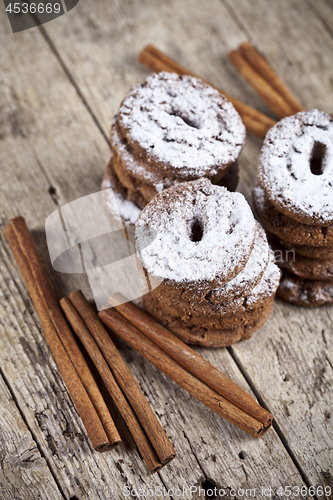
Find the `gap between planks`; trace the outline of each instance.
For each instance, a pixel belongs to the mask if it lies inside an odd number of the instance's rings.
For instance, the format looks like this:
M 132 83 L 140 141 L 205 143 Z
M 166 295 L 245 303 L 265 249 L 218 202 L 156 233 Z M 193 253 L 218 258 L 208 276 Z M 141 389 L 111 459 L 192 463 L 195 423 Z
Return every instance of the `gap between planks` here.
M 109 141 L 99 121 L 84 96 L 69 69 L 43 26 L 39 26 L 39 30 L 64 72 L 69 81 L 74 88 L 77 94 L 90 115 L 99 131 L 111 149 Z M 273 426 L 283 446 L 293 462 L 307 487 L 311 486 L 309 479 L 298 461 L 287 440 L 276 421 L 274 419 Z M 230 346 L 227 350 L 234 361 L 255 395 L 258 401 L 262 406 L 270 411 L 265 403 L 246 370 Z M 235 22 L 244 33 L 248 40 L 252 38 L 250 34 L 242 22 L 234 11 L 227 2 L 220 0 L 226 8 Z M 35 156 L 38 164 L 45 176 L 51 188 L 53 187 L 51 182 L 45 170 L 38 157 Z M 49 194 L 56 205 L 59 206 L 55 197 L 49 191 Z M 207 480 L 208 479 L 197 458 L 195 457 L 201 470 Z M 323 22 L 316 11 L 315 11 L 318 18 Z M 160 473 L 158 473 L 163 483 L 164 483 Z M 62 493 L 60 486 L 57 481 L 58 487 Z M 51 469 L 53 477 L 53 471 Z M 32 432 L 28 425 L 30 431 Z
M 75 89 L 82 101 L 88 111 L 89 111 L 89 109 L 84 98 L 83 96 L 82 98 L 82 94 L 79 89 L 71 75 L 69 71 L 63 63 L 62 65 L 61 62 L 61 58 L 57 56 L 57 52 L 53 51 L 58 60 L 70 81 L 74 86 Z M 51 49 L 52 51 L 52 47 L 46 37 L 47 37 L 48 36 L 45 32 L 46 38 L 44 35 L 44 37 L 47 43 L 49 43 Z M 91 111 L 90 115 L 93 117 L 94 115 Z M 104 135 L 105 138 L 105 135 L 102 130 L 102 134 Z M 52 42 L 51 43 L 53 46 Z
M 40 32 L 56 58 L 63 71 L 90 115 L 99 131 L 111 149 L 109 141 L 98 119 L 81 91 L 72 74 L 43 26 L 39 26 Z M 293 462 L 307 487 L 311 487 L 311 483 L 305 472 L 301 466 L 286 438 L 275 419 L 273 422 L 273 426 L 280 440 L 282 445 Z M 232 348 L 226 348 L 255 395 L 258 401 L 262 406 L 270 411 L 260 395 L 260 393 L 244 367 L 235 354 Z M 252 39 L 250 34 L 229 4 L 220 0 L 227 9 L 229 13 L 239 27 L 240 30 L 246 35 L 247 39 Z M 202 472 L 207 480 L 208 479 L 197 458 L 195 457 Z M 51 183 L 47 175 L 45 175 L 51 187 Z M 160 473 L 158 473 L 163 483 L 164 483 Z M 57 202 L 52 198 L 55 203 L 59 206 Z M 44 168 L 41 168 L 45 174 Z M 39 167 L 40 165 L 40 161 L 38 161 Z M 187 440 L 189 439 L 185 436 Z
M 56 197 L 57 191 L 56 193 L 56 189 L 52 184 L 51 180 L 47 171 L 40 159 L 36 151 L 32 147 L 33 154 L 35 158 L 37 164 L 49 185 L 49 187 L 47 191 L 53 202 L 57 207 L 58 208 L 60 207 L 58 201 Z
M 283 433 L 279 425 L 274 418 L 272 425 L 278 436 L 283 446 L 290 457 L 301 476 L 304 482 L 309 489 L 312 485 L 310 480 L 302 467 L 299 462 L 296 456 Z M 238 357 L 234 350 L 232 346 L 226 348 L 227 349 L 241 373 L 251 389 L 259 403 L 262 407 L 271 412 L 269 407 L 253 383 L 246 369 Z M 318 500 L 316 495 L 314 495 L 314 499 Z
M 11 396 L 22 419 L 27 428 L 31 434 L 38 450 L 40 454 L 44 459 L 53 478 L 62 497 L 66 500 L 66 496 L 63 490 L 48 458 L 40 445 L 38 438 L 34 432 L 34 430 L 30 427 L 28 422 L 23 412 L 20 407 L 19 403 L 1 366 L 0 367 L 0 374 Z M 11 276 L 14 282 L 15 282 L 14 276 Z
M 109 140 L 97 118 L 89 104 L 85 98 L 74 78 L 49 36 L 43 26 L 39 26 L 39 30 L 47 44 L 49 45 L 50 49 L 55 56 L 57 60 L 71 84 L 74 88 L 78 96 L 87 110 L 96 126 L 103 137 L 107 143 L 111 152 L 111 146 Z

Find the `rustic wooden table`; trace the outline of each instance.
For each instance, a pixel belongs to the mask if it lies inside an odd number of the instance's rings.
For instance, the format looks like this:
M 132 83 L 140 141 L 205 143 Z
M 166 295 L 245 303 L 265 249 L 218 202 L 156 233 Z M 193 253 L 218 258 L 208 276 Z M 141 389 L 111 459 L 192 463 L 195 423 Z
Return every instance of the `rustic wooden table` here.
M 314 107 L 333 112 L 333 6 L 330 0 L 282 0 L 278 1 L 214 0 L 205 3 L 198 0 L 130 1 L 83 0 L 70 13 L 40 28 L 12 34 L 2 2 L 0 6 L 1 43 L 0 130 L 1 165 L 0 306 L 0 500 L 72 499 L 124 499 L 133 488 L 132 497 L 158 497 L 159 489 L 165 488 L 165 498 L 180 498 L 180 489 L 184 488 L 183 498 L 201 498 L 214 484 L 225 492 L 205 498 L 286 498 L 310 498 L 309 486 L 333 486 L 332 467 L 332 388 L 333 372 L 332 329 L 333 307 L 308 310 L 276 301 L 270 320 L 251 340 L 223 349 L 197 351 L 252 394 L 275 415 L 275 425 L 261 440 L 255 440 L 220 418 L 186 393 L 129 348 L 123 347 L 121 351 L 177 450 L 178 457 L 159 473 L 150 476 L 131 441 L 103 455 L 91 449 L 85 431 L 52 357 L 39 322 L 2 230 L 9 217 L 20 215 L 24 216 L 46 264 L 58 298 L 79 287 L 91 298 L 88 283 L 82 275 L 64 275 L 51 270 L 45 242 L 44 226 L 45 218 L 59 206 L 100 189 L 104 168 L 110 156 L 108 137 L 111 120 L 126 92 L 135 84 L 144 80 L 148 73 L 136 60 L 137 53 L 146 43 L 152 43 L 203 77 L 267 114 L 274 116 L 227 60 L 227 53 L 246 40 L 251 41 L 263 54 L 307 109 Z M 241 178 L 239 189 L 248 199 L 256 182 L 256 167 L 261 140 L 249 134 L 240 160 Z M 318 488 L 316 498 L 333 498 Z M 204 490 L 190 493 L 190 487 L 200 487 Z

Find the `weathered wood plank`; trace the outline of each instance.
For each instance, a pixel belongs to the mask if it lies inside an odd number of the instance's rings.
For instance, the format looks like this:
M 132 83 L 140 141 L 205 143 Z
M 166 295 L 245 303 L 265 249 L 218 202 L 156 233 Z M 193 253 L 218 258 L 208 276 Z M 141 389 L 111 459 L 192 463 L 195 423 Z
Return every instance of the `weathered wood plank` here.
M 154 43 L 162 50 L 208 80 L 243 100 L 251 100 L 253 106 L 268 114 L 273 114 L 257 95 L 239 76 L 227 59 L 227 52 L 246 39 L 246 35 L 239 30 L 227 10 L 216 0 L 207 3 L 203 10 L 200 2 L 183 0 L 157 4 L 149 0 L 106 3 L 102 0 L 88 1 L 78 4 L 74 13 L 66 18 L 60 18 L 43 28 L 63 61 L 108 137 L 111 121 L 127 91 L 134 85 L 144 80 L 150 72 L 136 61 L 138 53 L 147 43 Z M 234 83 L 233 77 L 237 77 L 237 87 Z
M 122 498 L 121 486 L 124 480 L 140 485 L 163 484 L 157 479 L 149 476 L 142 462 L 133 448 L 125 452 L 123 444 L 108 454 L 97 454 L 89 444 L 83 425 L 69 396 L 47 346 L 35 312 L 20 277 L 19 272 L 13 262 L 6 242 L 2 241 L 1 254 L 1 282 L 0 287 L 1 299 L 0 312 L 1 330 L 6 332 L 1 337 L 1 363 L 20 407 L 44 454 L 48 457 L 50 465 L 63 490 L 68 497 L 75 495 L 82 498 Z M 109 484 L 108 478 L 112 478 L 112 482 L 119 483 L 119 489 Z M 123 473 L 119 472 L 119 467 L 123 468 Z M 124 465 L 120 466 L 121 460 L 124 460 Z
M 200 483 L 208 477 L 218 485 L 233 488 L 245 487 L 258 488 L 268 485 L 305 484 L 273 431 L 259 441 L 254 440 L 208 411 L 129 349 L 124 351 L 132 369 L 179 453 L 179 457 L 158 475 L 149 477 L 135 450 L 117 449 L 102 455 L 92 452 L 84 437 L 85 432 L 54 364 L 39 328 L 39 324 L 5 241 L 2 241 L 1 288 L 5 298 L 1 316 L 6 326 L 6 335 L 1 338 L 0 358 L 6 368 L 6 375 L 29 425 L 38 438 L 41 449 L 48 455 L 53 472 L 67 495 L 92 498 L 124 498 L 123 486 L 155 488 L 165 484 L 167 488 L 186 487 L 185 498 L 190 498 L 189 487 Z M 16 136 L 14 143 L 10 130 L 2 142 L 5 152 L 2 162 L 5 181 L 6 198 L 2 198 L 4 215 L 22 213 L 35 230 L 34 234 L 39 249 L 47 261 L 42 233 L 43 222 L 54 206 L 47 190 L 49 180 L 56 188 L 57 201 L 61 204 L 99 189 L 103 168 L 109 152 L 106 143 L 41 37 L 35 33 L 24 33 L 6 43 L 7 52 L 16 59 L 5 59 L 7 76 L 1 97 L 1 104 L 18 111 L 17 121 L 25 125 L 24 137 Z M 214 358 L 217 364 L 245 388 L 246 383 L 226 350 Z M 59 295 L 77 286 L 80 280 L 48 270 Z M 248 457 L 245 461 L 237 455 L 246 444 Z M 39 56 L 34 67 L 31 45 Z M 56 94 L 58 101 L 52 100 Z
M 0 495 L 2 500 L 21 500 L 23 490 L 25 493 L 25 500 L 35 500 L 39 499 L 50 500 L 59 500 L 63 498 L 51 473 L 44 458 L 43 459 L 35 443 L 29 430 L 24 422 L 3 378 L 0 375 L 0 413 L 1 417 L 0 438 Z
M 333 38 L 333 12 L 332 3 L 328 0 L 308 0 L 308 4 L 310 8 L 320 20 L 322 24 L 322 29 L 326 29 Z
M 252 41 L 263 54 L 282 79 L 301 101 L 304 107 L 308 109 L 315 107 L 329 112 L 333 107 L 332 84 L 333 71 L 331 62 L 332 58 L 333 36 L 323 26 L 322 21 L 314 13 L 311 4 L 315 4 L 314 0 L 300 3 L 296 0 L 283 0 L 273 5 L 269 4 L 263 0 L 256 1 L 255 9 L 243 0 L 232 1 L 228 0 L 221 0 L 228 8 L 237 21 L 244 26 Z M 327 4 L 327 11 L 332 14 L 332 5 Z
M 240 344 L 231 348 L 255 385 L 260 391 L 260 395 L 275 416 L 277 422 L 310 482 L 315 485 L 322 484 L 325 472 L 332 473 L 333 454 L 332 439 L 332 386 L 333 382 L 332 357 L 332 311 L 328 308 L 318 312 L 304 309 L 300 312 L 293 306 L 276 301 L 274 313 L 265 326 L 246 344 Z
M 127 452 L 114 450 L 108 457 L 93 453 L 86 444 L 81 442 L 84 431 L 60 378 L 40 331 L 34 311 L 18 272 L 13 264 L 7 245 L 3 241 L 4 249 L 1 258 L 1 273 L 4 298 L 1 318 L 6 328 L 6 335 L 1 340 L 2 361 L 17 397 L 21 404 L 30 426 L 38 436 L 46 454 L 51 454 L 54 472 L 64 484 L 65 491 L 83 494 L 89 484 L 89 477 L 95 475 L 94 467 L 98 467 L 98 478 L 104 472 L 106 477 L 104 458 L 115 476 L 113 488 L 114 494 L 121 498 L 123 477 L 137 489 L 140 485 L 140 465 L 129 452 L 131 463 L 126 458 Z M 274 433 L 257 442 L 223 421 L 203 407 L 175 385 L 169 382 L 148 363 L 144 362 L 128 348 L 126 353 L 132 369 L 171 438 L 182 457 L 160 473 L 163 480 L 170 488 L 174 485 L 187 487 L 201 483 L 207 476 L 222 486 L 258 488 L 268 480 L 277 485 L 283 480 L 274 469 L 274 463 L 279 462 L 287 463 L 296 484 L 302 484 L 296 471 Z M 245 387 L 244 381 L 225 350 L 220 358 L 220 367 L 227 371 L 233 378 Z M 244 446 L 245 441 L 247 446 L 249 472 L 243 472 L 247 467 L 237 455 Z M 141 468 L 145 486 L 161 486 L 156 477 L 150 479 Z M 19 145 L 17 141 L 15 156 L 15 172 L 21 174 Z M 74 466 L 78 460 L 79 471 L 71 465 L 74 456 Z M 38 172 L 32 161 L 30 172 Z M 33 200 L 27 197 L 24 204 L 31 203 L 33 209 Z M 271 473 L 261 466 L 262 458 Z M 77 454 L 83 457 L 84 465 L 79 461 Z M 115 453 L 117 458 L 115 471 L 113 465 Z M 13 165 L 8 162 L 8 168 L 13 172 Z M 26 178 L 27 185 L 32 188 L 32 183 Z M 74 474 L 78 484 L 72 484 Z M 201 466 L 196 464 L 195 454 Z M 225 472 L 221 480 L 221 470 Z M 129 480 L 130 472 L 134 475 Z
M 313 485 L 323 484 L 325 471 L 332 474 L 333 452 L 331 415 L 333 374 L 331 355 L 332 307 L 327 307 L 310 310 L 289 305 L 277 300 L 271 317 L 265 326 L 248 343 L 235 345 L 232 349 L 267 405 L 272 412 L 306 476 Z M 247 2 L 242 0 L 226 1 L 239 22 L 245 22 L 252 40 L 307 108 L 316 107 L 330 111 L 333 107 L 333 96 L 331 91 L 333 76 L 331 61 L 333 50 L 333 37 L 322 27 L 322 23 L 307 4 L 294 1 L 283 1 L 274 5 L 258 0 L 256 11 L 252 10 Z M 256 13 L 257 9 L 262 13 L 259 17 Z M 258 365 L 260 356 L 260 370 Z
M 45 219 L 56 207 L 48 191 L 50 187 L 47 173 L 41 160 L 41 151 L 52 155 L 51 167 L 60 165 L 61 175 L 79 168 L 84 155 L 95 164 L 103 164 L 102 149 L 108 150 L 108 146 L 98 130 L 39 33 L 25 33 L 2 42 L 1 47 L 6 46 L 7 56 L 1 51 L 3 67 L 0 106 L 9 116 L 3 116 L 3 130 L 1 144 L 1 212 L 2 220 L 6 221 L 10 216 L 21 214 L 25 216 L 46 264 L 48 260 L 43 227 Z M 32 305 L 2 233 L 1 272 L 1 332 L 1 364 L 19 405 L 44 454 L 48 457 L 51 468 L 67 497 L 76 496 L 80 498 L 123 498 L 122 489 L 123 483 L 140 486 L 163 485 L 158 476 L 150 477 L 136 450 L 132 447 L 126 452 L 123 445 L 103 456 L 91 449 L 84 429 L 52 358 Z M 89 291 L 86 280 L 79 276 L 61 275 L 47 268 L 59 296 L 79 287 Z M 34 64 L 34 51 L 40 55 L 40 66 Z M 86 175 L 88 185 L 86 193 L 97 190 L 88 183 L 92 180 Z M 62 100 L 63 107 L 52 101 L 55 95 Z M 62 192 L 62 202 L 66 200 Z M 47 147 L 48 142 L 54 149 Z
M 150 10 L 148 3 L 137 6 L 132 3 L 111 9 L 99 2 L 97 9 L 90 9 L 89 2 L 80 5 L 70 25 L 66 20 L 57 20 L 59 31 L 49 35 L 106 133 L 113 115 L 123 96 L 122 90 L 143 79 L 146 73 L 137 64 L 135 59 L 137 51 L 148 42 L 152 42 L 185 65 L 259 109 L 267 110 L 247 84 L 227 62 L 227 53 L 246 38 L 250 38 L 307 108 L 317 107 L 331 111 L 333 107 L 331 54 L 333 50 L 333 40 L 328 30 L 324 30 L 319 17 L 313 15 L 313 7 L 288 0 L 274 4 L 259 1 L 254 5 L 245 1 L 221 2 L 220 8 L 214 1 L 205 6 L 205 13 L 194 3 L 180 2 Z M 250 377 L 273 412 L 279 404 L 276 400 L 285 400 L 291 414 L 287 420 L 282 412 L 278 422 L 306 474 L 314 483 L 322 482 L 321 471 L 329 466 L 332 441 L 328 439 L 330 429 L 319 432 L 320 436 L 308 431 L 308 422 L 312 421 L 321 428 L 321 420 L 316 417 L 316 410 L 304 399 L 307 385 L 299 372 L 300 362 L 308 357 L 311 385 L 315 380 L 313 367 L 323 346 L 311 344 L 311 328 L 307 328 L 311 317 L 316 317 L 317 328 L 325 330 L 329 327 L 326 310 L 313 311 L 291 308 L 297 319 L 293 332 L 292 355 L 288 361 L 298 375 L 297 382 L 302 390 L 299 395 L 290 392 L 282 382 L 275 391 L 271 390 L 273 380 L 277 384 L 276 373 L 269 375 L 269 381 L 259 377 L 253 350 L 245 343 L 233 349 L 235 353 L 242 352 L 241 362 L 248 371 Z M 254 346 L 271 331 L 270 338 L 275 344 L 276 356 L 283 357 L 283 344 L 289 340 L 283 314 L 287 315 L 288 307 L 277 302 L 272 318 L 265 328 L 250 343 Z M 242 171 L 240 189 L 249 200 L 256 181 L 256 164 L 261 142 L 250 136 L 241 158 Z M 327 390 L 316 406 L 322 414 L 327 412 L 328 396 Z M 260 360 L 262 373 L 270 373 L 272 358 Z M 331 368 L 321 361 L 319 370 L 325 370 L 327 381 L 332 381 Z M 323 0 L 327 19 L 331 19 L 332 7 Z M 318 457 L 314 460 L 304 449 L 304 442 Z M 306 333 L 307 343 L 301 342 L 298 337 L 300 329 Z M 85 37 L 77 37 L 75 33 L 84 31 Z M 220 355 L 212 353 L 212 358 L 216 359 Z M 66 40 L 71 39 L 69 50 Z M 113 17 L 117 19 L 117 27 L 113 22 Z M 276 318 L 283 323 L 280 327 Z M 79 59 L 81 64 L 74 64 Z M 115 69 L 111 74 L 109 68 Z

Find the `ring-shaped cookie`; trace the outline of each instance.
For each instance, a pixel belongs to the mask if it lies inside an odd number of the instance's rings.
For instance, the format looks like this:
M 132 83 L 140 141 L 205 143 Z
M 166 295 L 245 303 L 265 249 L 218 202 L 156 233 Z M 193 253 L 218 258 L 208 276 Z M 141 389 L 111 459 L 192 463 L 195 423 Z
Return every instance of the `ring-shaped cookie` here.
M 212 185 L 208 179 L 203 178 L 195 181 L 180 184 L 159 193 L 143 210 L 136 223 L 136 230 L 140 236 L 136 238 L 137 251 L 143 266 L 149 276 L 161 280 L 171 287 L 181 287 L 185 285 L 194 289 L 198 287 L 209 290 L 220 286 L 234 278 L 244 267 L 252 251 L 256 230 L 256 223 L 251 210 L 243 195 L 239 193 L 232 193 L 223 187 Z M 148 237 L 151 230 L 156 236 L 148 246 L 145 241 L 144 234 Z
M 264 189 L 259 184 L 253 191 L 252 195 L 254 207 L 260 222 L 267 232 L 274 234 L 283 240 L 296 245 L 305 245 L 315 247 L 326 247 L 328 248 L 333 246 L 333 224 L 325 226 L 309 225 L 293 219 L 279 211 L 269 200 Z
M 210 177 L 218 174 L 237 159 L 245 142 L 245 127 L 239 115 L 231 103 L 219 92 L 199 79 L 186 75 L 180 76 L 174 73 L 161 72 L 149 76 L 144 83 L 133 88 L 122 102 L 117 118 L 120 133 L 136 156 L 145 160 L 146 169 L 158 170 L 185 180 L 195 179 L 204 176 Z
M 287 216 L 300 222 L 311 225 L 327 225 L 333 223 L 333 119 L 327 114 L 315 109 L 284 118 L 268 131 L 262 148 L 258 166 L 259 182 L 265 190 L 270 202 L 281 212 Z
M 248 261 L 242 271 L 234 278 L 229 282 L 215 290 L 209 291 L 208 298 L 212 303 L 227 303 L 241 296 L 245 297 L 249 295 L 251 291 L 260 281 L 269 262 L 269 247 L 264 229 L 262 227 L 259 223 L 256 223 L 257 230 L 253 248 Z

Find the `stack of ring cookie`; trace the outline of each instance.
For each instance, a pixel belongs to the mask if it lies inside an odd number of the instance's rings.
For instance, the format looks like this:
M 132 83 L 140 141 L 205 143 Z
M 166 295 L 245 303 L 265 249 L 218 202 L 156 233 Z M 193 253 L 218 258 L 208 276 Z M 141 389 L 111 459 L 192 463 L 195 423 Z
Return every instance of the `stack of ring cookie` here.
M 142 211 L 135 225 L 135 233 L 137 254 L 146 276 L 152 285 L 150 293 L 143 297 L 144 308 L 155 318 L 186 343 L 212 347 L 223 347 L 251 337 L 252 333 L 263 325 L 272 310 L 275 293 L 279 283 L 280 271 L 276 265 L 264 231 L 254 218 L 251 210 L 242 194 L 228 191 L 225 187 L 214 185 L 207 179 L 203 178 L 197 180 L 174 185 L 158 194 Z M 152 240 L 148 246 L 146 237 L 150 235 Z
M 292 303 L 305 306 L 315 306 L 333 303 L 333 121 L 330 116 L 317 110 L 310 110 L 283 119 L 267 133 L 262 149 L 258 168 L 260 185 L 256 187 L 253 193 L 254 204 L 259 220 L 268 233 L 276 255 L 276 260 L 283 272 L 278 294 L 281 298 Z
M 245 127 L 235 108 L 218 91 L 197 78 L 162 72 L 148 77 L 144 83 L 133 88 L 123 101 L 118 112 L 113 121 L 110 140 L 113 151 L 113 157 L 107 167 L 101 189 L 111 188 L 116 195 L 120 213 L 125 224 L 134 223 L 141 209 L 158 193 L 176 184 L 204 177 L 209 178 L 214 184 L 226 186 L 229 190 L 235 191 L 238 181 L 238 168 L 237 159 L 244 145 L 245 139 Z M 106 194 L 106 205 L 109 212 L 113 212 L 114 197 L 110 195 L 109 200 Z

